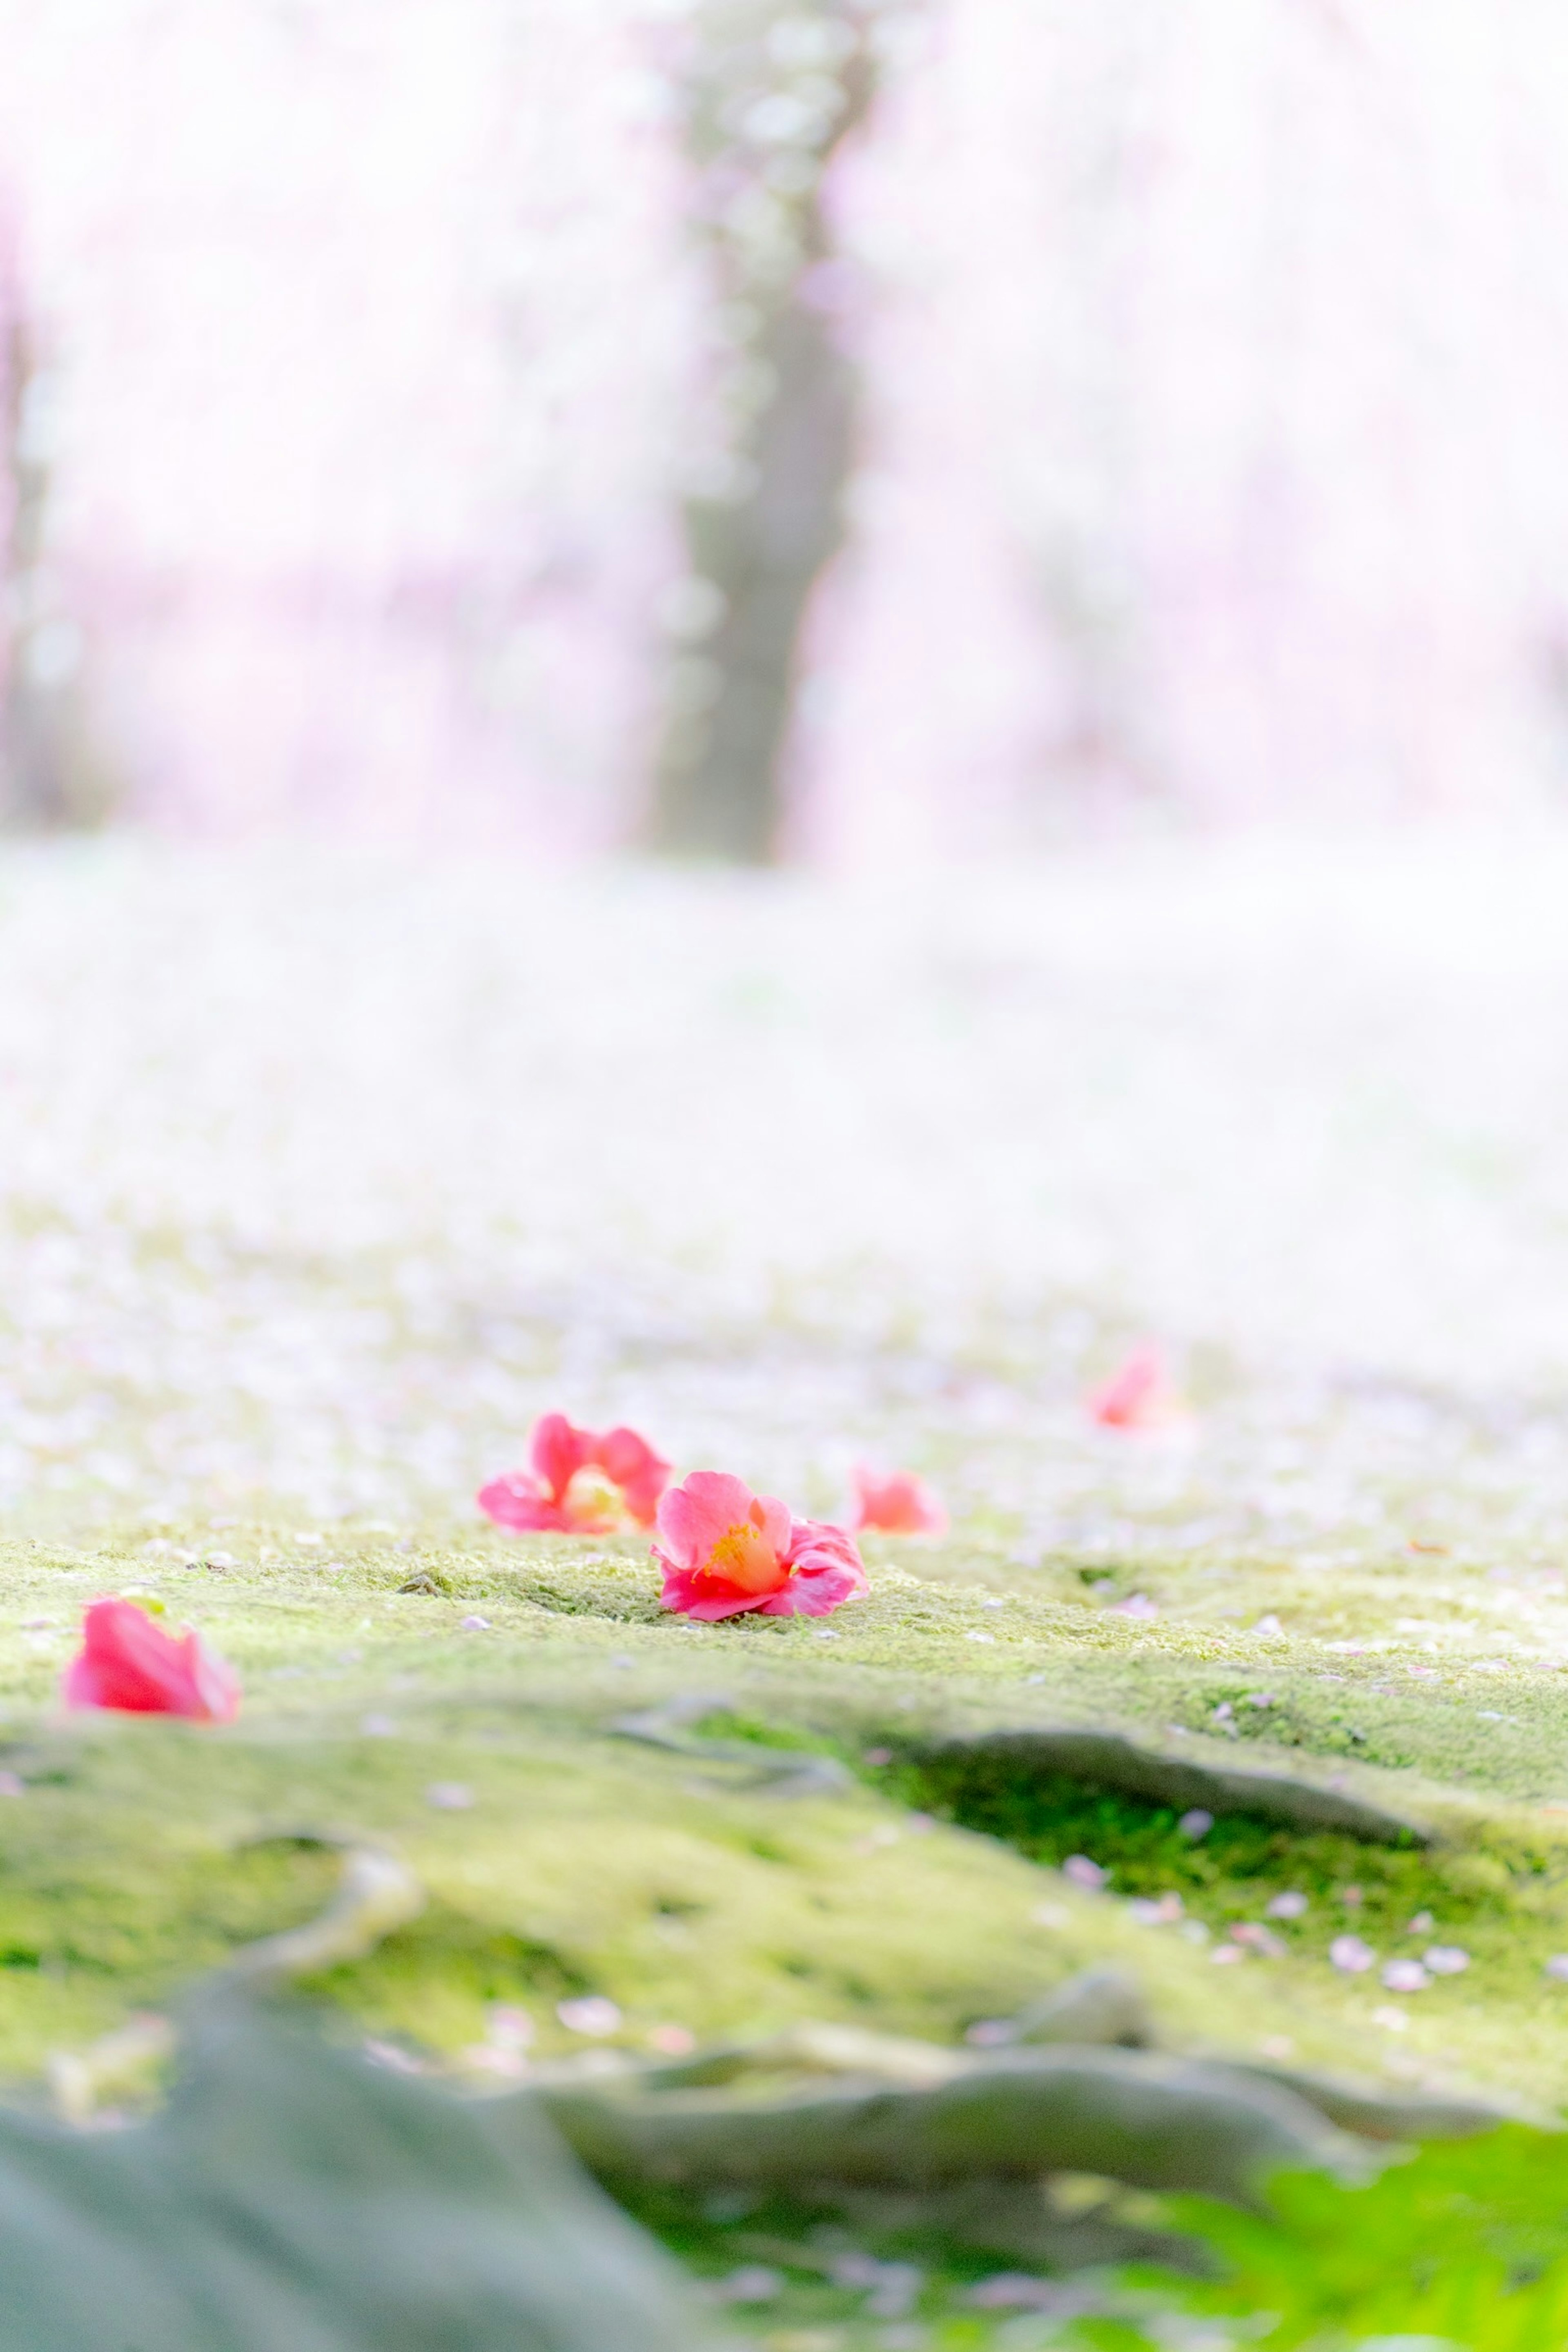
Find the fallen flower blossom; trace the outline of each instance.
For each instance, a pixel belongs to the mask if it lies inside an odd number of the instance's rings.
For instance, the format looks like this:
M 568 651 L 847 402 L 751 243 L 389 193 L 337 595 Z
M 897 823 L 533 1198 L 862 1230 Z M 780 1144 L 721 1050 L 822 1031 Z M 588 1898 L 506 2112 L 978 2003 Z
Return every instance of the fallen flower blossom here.
M 1376 1955 L 1361 1938 L 1352 1935 L 1342 1935 L 1333 1939 L 1330 1947 L 1329 1958 L 1334 1969 L 1346 1973 L 1363 1973 L 1372 1969 L 1376 1963 Z
M 1382 1982 L 1385 1989 L 1394 1992 L 1409 1993 L 1425 1990 L 1432 1980 L 1426 1969 L 1417 1959 L 1403 1958 L 1390 1961 L 1382 1971 Z
M 866 1590 L 867 1580 L 858 1547 L 847 1531 L 833 1524 L 796 1519 L 777 1497 L 754 1496 L 742 1480 L 728 1474 L 698 1471 L 661 1496 L 653 1556 L 664 1567 L 663 1606 L 706 1622 L 743 1613 L 825 1615 Z
M 894 1472 L 882 1475 L 862 1465 L 852 1472 L 858 1497 L 858 1512 L 853 1523 L 856 1532 L 877 1531 L 896 1534 L 940 1536 L 946 1532 L 950 1522 L 945 1509 L 922 1480 L 909 1472 Z
M 82 1648 L 65 1672 L 62 1696 L 70 1708 L 163 1714 L 212 1722 L 231 1722 L 239 1711 L 240 1685 L 237 1673 L 189 1627 L 178 1637 L 169 1634 L 133 1601 L 117 1597 L 95 1601 L 84 1613 Z
M 1104 1886 L 1110 1874 L 1089 1857 L 1081 1854 L 1075 1854 L 1067 1858 L 1061 1865 L 1062 1873 L 1069 1881 L 1088 1890 L 1095 1890 Z
M 1170 1427 L 1191 1419 L 1190 1409 L 1169 1376 L 1162 1352 L 1152 1342 L 1145 1341 L 1134 1348 L 1110 1380 L 1091 1392 L 1086 1402 L 1091 1418 L 1103 1426 L 1144 1431 Z
M 528 1469 L 499 1476 L 479 1490 L 479 1505 L 494 1522 L 512 1531 L 596 1534 L 613 1531 L 626 1517 L 642 1527 L 652 1523 L 671 1467 L 638 1433 L 624 1426 L 601 1433 L 578 1427 L 559 1412 L 543 1415 L 535 1425 L 530 1443 Z

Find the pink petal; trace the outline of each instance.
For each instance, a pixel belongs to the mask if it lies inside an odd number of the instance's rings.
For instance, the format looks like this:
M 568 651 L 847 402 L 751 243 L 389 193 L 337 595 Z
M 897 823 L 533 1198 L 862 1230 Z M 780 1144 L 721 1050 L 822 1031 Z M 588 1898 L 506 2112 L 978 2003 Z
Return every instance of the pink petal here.
M 552 1500 L 561 1503 L 574 1475 L 592 1461 L 596 1442 L 591 1433 L 577 1428 L 563 1414 L 558 1412 L 543 1415 L 534 1427 L 529 1449 L 531 1469 Z
M 595 1458 L 598 1467 L 619 1487 L 628 1513 L 641 1525 L 652 1524 L 660 1496 L 668 1484 L 671 1465 L 637 1433 L 626 1427 L 617 1427 L 596 1439 Z
M 696 1472 L 663 1495 L 656 1517 L 657 1532 L 671 1556 L 671 1564 L 690 1570 L 700 1568 L 731 1527 L 746 1524 L 752 1517 L 755 1499 L 742 1480 L 728 1474 Z
M 749 1516 L 778 1559 L 787 1559 L 794 1529 L 796 1525 L 786 1505 L 777 1497 L 759 1496 L 753 1500 Z
M 827 1561 L 848 1568 L 865 1584 L 864 1564 L 852 1534 L 835 1523 L 793 1520 L 785 1557 L 791 1568 L 803 1567 L 820 1561 Z
M 867 1590 L 867 1577 L 858 1549 L 848 1532 L 832 1523 L 795 1522 L 789 1553 L 790 1579 L 784 1588 L 761 1602 L 762 1614 L 824 1616 Z
M 496 1523 L 513 1531 L 565 1531 L 572 1524 L 568 1515 L 559 1504 L 548 1498 L 530 1474 L 518 1471 L 495 1479 L 480 1490 L 478 1498 L 479 1505 Z
M 64 1675 L 61 1693 L 68 1706 L 130 1712 L 170 1714 L 203 1720 L 232 1720 L 238 1710 L 240 1688 L 235 1671 L 206 1648 L 194 1630 L 174 1638 L 132 1602 L 113 1597 L 92 1604 L 83 1616 L 83 1648 Z
M 667 1570 L 660 1600 L 665 1609 L 704 1622 L 718 1622 L 762 1607 L 767 1596 L 737 1592 L 733 1589 L 717 1586 L 712 1580 L 675 1563 L 655 1548 L 654 1555 Z
M 1146 1343 L 1134 1349 L 1111 1380 L 1091 1395 L 1090 1410 L 1096 1419 L 1111 1425 L 1125 1425 L 1134 1420 L 1163 1381 L 1163 1365 L 1157 1351 Z

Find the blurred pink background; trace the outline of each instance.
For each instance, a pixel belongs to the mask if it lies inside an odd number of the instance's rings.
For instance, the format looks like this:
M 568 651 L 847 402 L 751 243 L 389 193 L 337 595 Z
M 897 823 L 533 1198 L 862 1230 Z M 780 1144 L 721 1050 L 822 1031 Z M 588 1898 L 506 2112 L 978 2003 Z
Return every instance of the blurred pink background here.
M 1561 793 L 1568 676 L 1568 23 L 1546 0 L 931 0 L 898 25 L 882 95 L 830 191 L 866 397 L 850 541 L 817 593 L 792 760 L 794 845 L 847 867 L 1007 854 L 1149 816 L 1340 824 L 1433 813 L 1528 813 Z M 660 589 L 679 569 L 675 481 L 704 365 L 704 282 L 683 222 L 685 174 L 659 61 L 672 6 L 595 0 L 0 0 L 0 305 L 31 339 L 36 371 L 19 435 L 49 478 L 45 556 L 8 608 L 13 653 L 72 683 L 123 815 L 158 829 L 219 837 L 299 830 L 386 843 L 502 842 L 559 854 L 634 839 L 647 795 Z

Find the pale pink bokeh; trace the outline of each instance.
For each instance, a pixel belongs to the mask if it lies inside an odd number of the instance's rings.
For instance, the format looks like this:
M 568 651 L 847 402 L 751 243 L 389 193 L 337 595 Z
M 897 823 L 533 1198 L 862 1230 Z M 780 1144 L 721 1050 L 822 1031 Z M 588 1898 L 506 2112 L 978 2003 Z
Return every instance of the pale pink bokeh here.
M 1020 852 L 1140 813 L 1208 824 L 1531 809 L 1553 791 L 1568 736 L 1568 21 L 1545 0 L 1436 8 L 1423 0 L 1198 0 L 1164 11 L 1124 0 L 927 0 L 892 47 L 883 97 L 829 191 L 866 401 L 849 541 L 810 616 L 791 773 L 795 851 L 872 872 Z M 88 719 L 132 817 L 188 834 L 320 831 L 358 841 L 513 842 L 550 855 L 625 844 L 644 821 L 659 663 L 658 598 L 680 568 L 676 507 L 708 371 L 700 270 L 682 219 L 686 182 L 653 0 L 316 1 L 0 0 L 0 207 L 8 224 L 0 305 L 25 308 L 55 383 L 47 591 L 76 635 Z

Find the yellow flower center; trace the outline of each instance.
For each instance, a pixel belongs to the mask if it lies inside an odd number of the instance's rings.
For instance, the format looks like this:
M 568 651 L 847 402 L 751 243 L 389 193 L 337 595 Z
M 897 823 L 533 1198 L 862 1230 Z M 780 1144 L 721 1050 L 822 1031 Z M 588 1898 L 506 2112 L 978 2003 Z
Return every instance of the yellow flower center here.
M 787 1580 L 787 1573 L 763 1533 L 752 1523 L 738 1523 L 731 1525 L 715 1543 L 700 1574 L 723 1580 L 748 1593 L 759 1593 L 779 1589 Z

